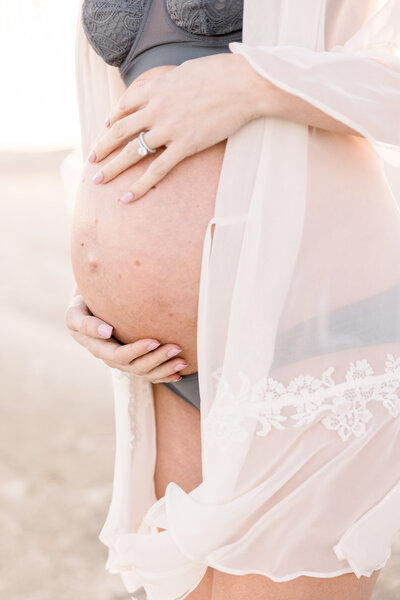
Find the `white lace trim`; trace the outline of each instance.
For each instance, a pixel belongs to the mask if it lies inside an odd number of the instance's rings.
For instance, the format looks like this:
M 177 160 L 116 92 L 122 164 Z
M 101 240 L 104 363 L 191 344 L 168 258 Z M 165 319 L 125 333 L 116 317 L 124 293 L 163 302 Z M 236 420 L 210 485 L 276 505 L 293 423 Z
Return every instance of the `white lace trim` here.
M 151 383 L 139 376 L 114 368 L 113 371 L 116 378 L 122 381 L 125 381 L 127 386 L 129 395 L 128 406 L 128 410 L 130 429 L 130 447 L 133 447 L 134 441 L 139 441 L 146 432 L 141 421 L 141 413 L 139 412 L 139 408 L 145 410 L 152 401 L 152 394 Z
M 206 438 L 209 443 L 215 443 L 224 448 L 236 441 L 243 441 L 250 434 L 244 423 L 252 424 L 256 419 L 260 426 L 255 433 L 260 436 L 266 436 L 272 429 L 284 430 L 291 426 L 302 427 L 318 421 L 329 430 L 336 431 L 342 440 L 346 441 L 352 436 L 360 437 L 366 433 L 366 424 L 374 417 L 366 405 L 373 401 L 381 403 L 393 418 L 400 415 L 400 398 L 397 392 L 400 385 L 400 357 L 395 358 L 392 354 L 386 354 L 385 373 L 376 375 L 366 359 L 357 360 L 349 365 L 344 382 L 335 383 L 332 377 L 335 368 L 330 367 L 324 371 L 320 379 L 308 374 L 297 376 L 286 386 L 271 377 L 264 377 L 252 385 L 244 372 L 239 373 L 241 384 L 239 392 L 235 394 L 230 391 L 227 382 L 221 378 L 221 367 L 212 373 L 217 382 L 217 397 L 204 421 Z

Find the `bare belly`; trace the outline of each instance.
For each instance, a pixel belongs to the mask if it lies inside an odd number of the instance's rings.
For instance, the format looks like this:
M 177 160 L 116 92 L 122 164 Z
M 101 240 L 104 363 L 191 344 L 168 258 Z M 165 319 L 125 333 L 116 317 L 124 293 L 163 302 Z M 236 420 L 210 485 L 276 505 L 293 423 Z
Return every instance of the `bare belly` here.
M 207 224 L 213 214 L 218 183 L 226 142 L 224 141 L 185 159 L 170 171 L 168 175 L 141 198 L 125 206 L 117 200 L 163 150 L 144 158 L 107 184 L 95 185 L 92 181 L 93 175 L 119 151 L 114 152 L 103 161 L 94 165 L 85 163 L 77 193 L 71 232 L 71 251 L 72 265 L 77 285 L 91 312 L 114 326 L 114 337 L 124 343 L 147 337 L 157 338 L 161 343 L 173 342 L 180 345 L 188 365 L 181 374 L 197 371 L 196 345 L 198 300 L 202 247 Z M 151 75 L 157 76 L 157 69 L 151 69 Z

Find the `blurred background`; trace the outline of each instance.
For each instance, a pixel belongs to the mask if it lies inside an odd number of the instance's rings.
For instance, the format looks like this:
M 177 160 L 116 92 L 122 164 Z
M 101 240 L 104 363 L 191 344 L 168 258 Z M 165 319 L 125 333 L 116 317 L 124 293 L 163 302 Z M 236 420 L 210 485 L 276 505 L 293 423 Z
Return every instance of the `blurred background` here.
M 80 159 L 79 130 L 75 82 L 75 40 L 78 0 L 0 0 L 0 72 L 1 76 L 0 113 L 2 117 L 0 133 L 0 320 L 5 344 L 0 347 L 0 367 L 2 382 L 0 400 L 0 596 L 9 600 L 120 600 L 128 598 L 118 575 L 110 575 L 105 571 L 106 549 L 98 539 L 111 499 L 114 456 L 114 421 L 111 383 L 107 368 L 74 342 L 64 327 L 64 311 L 73 288 L 73 278 L 69 263 L 69 228 L 71 189 L 70 172 Z M 400 535 L 394 540 L 392 555 L 378 581 L 373 600 L 398 600 L 400 596 Z M 400 169 L 386 169 L 396 195 L 400 201 Z

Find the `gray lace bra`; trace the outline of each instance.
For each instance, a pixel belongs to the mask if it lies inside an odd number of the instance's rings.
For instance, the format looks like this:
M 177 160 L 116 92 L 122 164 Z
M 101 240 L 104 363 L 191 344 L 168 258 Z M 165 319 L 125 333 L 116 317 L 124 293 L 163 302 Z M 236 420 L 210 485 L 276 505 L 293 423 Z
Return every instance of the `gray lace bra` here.
M 152 49 L 162 47 L 164 58 L 162 63 L 160 51 L 158 60 L 153 54 L 153 60 L 148 64 L 141 65 L 143 70 L 159 64 L 179 64 L 181 55 L 184 61 L 194 56 L 229 50 L 227 45 L 232 41 L 241 41 L 242 31 L 243 0 L 84 0 L 82 8 L 82 23 L 87 37 L 94 50 L 109 64 L 119 67 L 122 75 L 127 84 L 132 78 L 132 68 L 137 58 Z M 184 46 L 186 50 L 181 49 L 177 50 L 177 46 Z

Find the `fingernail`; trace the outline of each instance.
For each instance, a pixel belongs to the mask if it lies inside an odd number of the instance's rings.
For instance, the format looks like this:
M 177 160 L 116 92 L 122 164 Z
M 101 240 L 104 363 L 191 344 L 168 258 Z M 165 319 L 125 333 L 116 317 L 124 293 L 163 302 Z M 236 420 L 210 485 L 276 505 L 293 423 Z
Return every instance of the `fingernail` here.
M 158 342 L 153 342 L 147 347 L 148 348 L 146 349 L 150 351 L 155 349 L 160 346 L 160 343 Z
M 171 349 L 167 354 L 168 357 L 172 357 L 176 355 L 180 352 L 182 351 L 182 349 L 174 348 L 175 349 Z
M 95 184 L 100 184 L 104 179 L 104 175 L 102 171 L 98 171 L 94 176 L 92 179 Z
M 180 377 L 175 377 L 173 380 L 173 382 L 176 382 L 181 380 L 182 378 L 182 376 L 178 376 Z
M 105 126 L 108 127 L 110 126 L 110 119 L 107 117 L 105 120 Z
M 179 363 L 174 369 L 174 371 L 178 371 L 188 366 L 187 365 L 186 363 Z
M 100 324 L 97 329 L 98 334 L 103 338 L 110 338 L 112 333 L 113 327 L 109 325 L 105 324 Z
M 96 156 L 94 151 L 91 151 L 88 157 L 88 161 L 91 163 L 94 163 L 96 159 Z
M 121 199 L 121 202 L 126 204 L 130 202 L 134 199 L 134 194 L 130 191 L 121 196 L 120 201 Z

